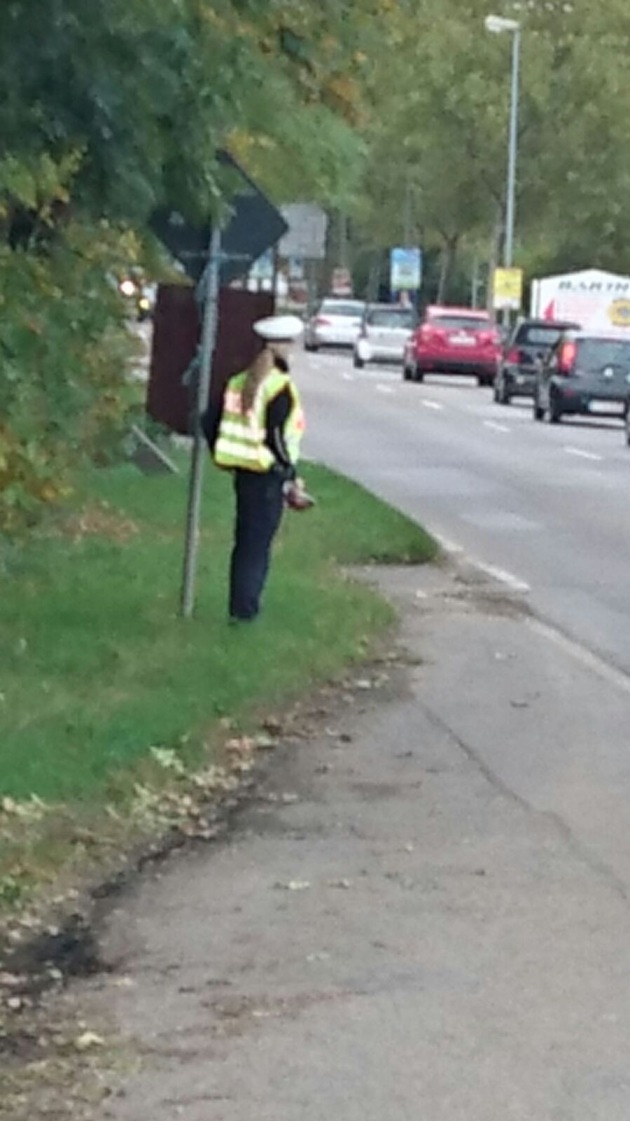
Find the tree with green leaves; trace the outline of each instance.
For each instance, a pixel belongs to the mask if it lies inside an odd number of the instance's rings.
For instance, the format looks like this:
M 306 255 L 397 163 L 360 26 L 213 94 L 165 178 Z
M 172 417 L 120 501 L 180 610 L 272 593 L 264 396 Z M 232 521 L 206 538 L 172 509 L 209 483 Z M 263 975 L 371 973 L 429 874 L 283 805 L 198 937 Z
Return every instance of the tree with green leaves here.
M 369 47 L 392 0 L 366 0 L 359 14 L 351 2 L 289 0 L 112 0 L 86 9 L 84 0 L 7 0 L 0 10 L 0 301 L 0 354 L 0 532 L 35 516 L 39 503 L 62 494 L 71 470 L 123 430 L 125 411 L 122 305 L 108 278 L 136 260 L 147 221 L 155 208 L 168 204 L 194 220 L 213 214 L 226 195 L 227 184 L 216 159 L 217 148 L 228 147 L 279 201 L 308 197 L 339 206 L 354 195 L 363 149 L 358 130 Z
M 404 16 L 405 31 L 395 43 L 396 65 L 386 53 L 377 61 L 372 84 L 372 111 L 368 133 L 369 155 L 362 209 L 365 228 L 380 244 L 399 240 L 406 196 L 411 192 L 415 215 L 429 245 L 440 244 L 444 258 L 443 280 L 450 270 L 455 246 L 479 246 L 496 259 L 505 215 L 506 157 L 510 36 L 489 36 L 483 28 L 489 5 L 473 0 L 464 6 L 452 0 L 420 0 Z M 620 268 L 627 253 L 625 225 L 621 219 L 628 191 L 629 156 L 623 133 L 630 95 L 622 79 L 630 15 L 622 0 L 615 0 L 604 8 L 577 0 L 572 4 L 497 4 L 499 14 L 515 17 L 523 24 L 523 58 L 520 106 L 517 225 L 519 261 L 524 265 L 568 267 L 593 263 Z

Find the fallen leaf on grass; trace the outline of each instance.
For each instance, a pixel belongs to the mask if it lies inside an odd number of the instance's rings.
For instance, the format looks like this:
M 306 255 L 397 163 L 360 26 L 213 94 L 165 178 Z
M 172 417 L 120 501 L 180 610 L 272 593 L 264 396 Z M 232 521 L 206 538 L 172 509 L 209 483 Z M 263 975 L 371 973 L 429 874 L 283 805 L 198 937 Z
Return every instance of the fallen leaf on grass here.
M 186 772 L 186 767 L 176 752 L 171 749 L 152 747 L 150 752 L 153 759 L 159 766 L 178 775 L 183 776 Z
M 241 736 L 239 737 L 234 737 L 225 742 L 225 750 L 231 754 L 245 754 L 250 753 L 254 745 L 254 742 L 251 737 L 245 736 Z
M 267 717 L 262 723 L 263 729 L 272 736 L 278 736 L 282 734 L 284 729 L 283 723 L 279 718 L 273 717 Z
M 7 972 L 0 972 L 0 987 L 9 988 L 17 988 L 25 984 L 26 980 L 24 976 Z
M 94 1048 L 101 1047 L 105 1045 L 104 1039 L 96 1033 L 89 1031 L 85 1031 L 75 1039 L 74 1044 L 76 1050 L 80 1052 L 84 1052 Z
M 277 746 L 277 740 L 266 734 L 261 734 L 255 737 L 254 743 L 257 750 L 264 751 L 273 751 Z
M 44 817 L 47 811 L 46 803 L 33 794 L 27 801 L 17 801 L 9 796 L 6 796 L 0 799 L 0 813 L 9 818 L 13 818 L 32 823 L 37 823 Z
M 136 981 L 132 978 L 128 976 L 124 976 L 119 978 L 114 979 L 111 983 L 113 987 L 124 989 L 130 989 L 136 987 Z
M 192 840 L 199 840 L 208 841 L 216 839 L 219 834 L 220 830 L 218 826 L 212 826 L 196 825 L 193 823 L 180 826 L 180 831 L 183 835 Z
M 234 773 L 243 775 L 247 774 L 253 770 L 255 765 L 253 760 L 244 758 L 235 760 L 231 765 L 231 768 Z

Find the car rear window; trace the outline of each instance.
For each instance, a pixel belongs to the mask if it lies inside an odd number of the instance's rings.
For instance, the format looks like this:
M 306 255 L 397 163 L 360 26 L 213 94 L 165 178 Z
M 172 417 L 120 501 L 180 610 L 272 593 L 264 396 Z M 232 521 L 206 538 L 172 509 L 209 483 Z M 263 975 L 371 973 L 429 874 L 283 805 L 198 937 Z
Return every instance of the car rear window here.
M 578 363 L 581 369 L 596 371 L 609 366 L 624 366 L 630 373 L 630 340 L 583 339 L 578 341 Z
M 514 341 L 518 344 L 552 347 L 557 343 L 562 333 L 562 328 L 556 327 L 524 324 L 517 331 Z
M 412 310 L 392 308 L 394 309 L 374 309 L 367 313 L 367 323 L 371 326 L 398 329 L 407 329 L 412 330 L 415 322 L 414 314 Z
M 484 318 L 460 315 L 436 315 L 430 317 L 429 323 L 444 329 L 455 330 L 482 330 L 486 331 L 491 328 L 491 324 L 489 320 Z
M 333 316 L 350 317 L 360 317 L 363 313 L 364 309 L 364 305 L 359 302 L 342 303 L 334 302 L 324 302 L 320 308 L 320 312 Z

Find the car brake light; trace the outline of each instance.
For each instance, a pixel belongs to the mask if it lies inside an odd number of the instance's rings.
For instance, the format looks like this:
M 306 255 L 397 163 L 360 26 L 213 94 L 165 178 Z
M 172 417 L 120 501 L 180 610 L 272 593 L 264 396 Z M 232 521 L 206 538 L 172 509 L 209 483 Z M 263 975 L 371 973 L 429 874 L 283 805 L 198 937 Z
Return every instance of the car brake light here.
M 507 362 L 511 364 L 518 365 L 520 361 L 520 353 L 519 348 L 513 347 L 508 350 L 507 356 Z
M 315 325 L 320 326 L 331 326 L 331 320 L 323 316 L 317 316 L 315 320 Z
M 572 341 L 563 344 L 560 350 L 557 367 L 559 373 L 566 376 L 571 374 L 577 353 L 577 344 Z

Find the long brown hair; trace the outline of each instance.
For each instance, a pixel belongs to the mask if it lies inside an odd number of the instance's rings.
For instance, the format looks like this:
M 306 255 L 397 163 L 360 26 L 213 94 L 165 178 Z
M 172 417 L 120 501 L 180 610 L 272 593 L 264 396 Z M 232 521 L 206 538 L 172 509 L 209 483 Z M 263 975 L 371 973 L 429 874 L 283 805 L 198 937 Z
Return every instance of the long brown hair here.
M 248 370 L 241 397 L 243 414 L 249 412 L 253 406 L 260 386 L 273 367 L 274 361 L 273 352 L 266 346 L 256 357 Z

